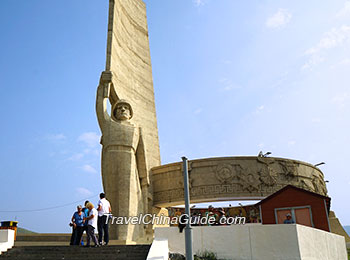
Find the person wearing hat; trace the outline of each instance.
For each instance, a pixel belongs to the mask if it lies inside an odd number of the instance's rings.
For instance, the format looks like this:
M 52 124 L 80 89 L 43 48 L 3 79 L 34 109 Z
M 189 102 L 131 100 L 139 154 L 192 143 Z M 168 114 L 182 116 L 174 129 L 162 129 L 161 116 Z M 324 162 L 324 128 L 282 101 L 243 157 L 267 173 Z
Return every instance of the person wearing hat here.
M 71 240 L 71 245 L 79 245 L 81 240 L 82 235 L 84 230 L 84 219 L 85 215 L 82 210 L 82 206 L 80 205 L 77 206 L 77 210 L 73 215 L 71 221 L 72 226 L 74 231 L 73 232 Z
M 291 214 L 289 213 L 287 214 L 286 215 L 286 219 L 284 220 L 284 224 L 294 224 L 295 223 L 293 219 L 292 218 Z

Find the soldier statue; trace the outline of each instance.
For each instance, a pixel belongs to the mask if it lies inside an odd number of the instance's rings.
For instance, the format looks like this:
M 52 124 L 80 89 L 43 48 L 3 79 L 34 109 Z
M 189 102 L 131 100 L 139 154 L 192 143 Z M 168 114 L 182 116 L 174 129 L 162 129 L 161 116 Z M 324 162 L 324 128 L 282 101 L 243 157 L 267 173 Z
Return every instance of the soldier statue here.
M 99 124 L 102 134 L 101 140 L 102 148 L 102 179 L 105 193 L 111 203 L 112 213 L 114 217 L 130 217 L 137 216 L 148 211 L 147 199 L 149 180 L 145 155 L 145 148 L 142 139 L 141 129 L 134 125 L 131 121 L 133 114 L 133 110 L 131 105 L 128 101 L 121 99 L 117 100 L 111 107 L 111 116 L 107 110 L 107 102 L 109 102 L 111 93 L 114 89 L 112 81 L 113 76 L 111 72 L 103 72 L 100 81 L 97 92 L 96 105 L 96 110 Z M 141 224 L 134 225 L 130 224 L 119 224 L 111 223 L 111 238 L 127 243 L 134 242 L 145 236 L 145 226 Z

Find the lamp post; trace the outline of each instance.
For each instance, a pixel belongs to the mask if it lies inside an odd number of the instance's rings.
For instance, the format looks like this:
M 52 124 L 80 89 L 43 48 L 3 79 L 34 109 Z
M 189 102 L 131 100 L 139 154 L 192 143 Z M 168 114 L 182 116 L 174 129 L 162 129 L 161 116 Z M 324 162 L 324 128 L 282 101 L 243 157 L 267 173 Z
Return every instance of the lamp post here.
M 186 258 L 188 260 L 193 260 L 192 245 L 192 229 L 190 223 L 191 218 L 190 211 L 190 204 L 189 187 L 188 166 L 188 160 L 186 157 L 182 157 L 183 163 L 184 186 L 185 207 L 185 213 L 188 219 L 186 224 L 185 231 L 185 238 Z

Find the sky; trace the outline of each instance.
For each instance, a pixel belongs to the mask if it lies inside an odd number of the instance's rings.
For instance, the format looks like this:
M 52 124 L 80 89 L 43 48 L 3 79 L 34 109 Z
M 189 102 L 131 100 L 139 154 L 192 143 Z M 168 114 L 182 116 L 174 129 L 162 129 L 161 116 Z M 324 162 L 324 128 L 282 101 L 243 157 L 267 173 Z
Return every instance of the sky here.
M 350 213 L 348 206 L 350 195 L 350 176 L 347 163 L 350 157 L 350 116 L 350 1 L 339 0 L 329 1 L 292 1 L 174 0 L 146 0 L 151 54 L 162 164 L 180 161 L 184 155 L 191 159 L 223 156 L 256 155 L 261 151 L 271 151 L 273 156 L 301 160 L 314 164 L 324 161 L 325 165 L 320 166 L 326 180 L 332 208 L 343 225 L 350 225 Z M 0 4 L 0 89 L 1 93 L 0 114 L 1 118 L 0 159 L 0 220 L 18 220 L 21 226 L 35 231 L 53 233 L 70 232 L 69 222 L 76 205 L 88 199 L 96 203 L 102 188 L 100 172 L 100 134 L 95 113 L 95 97 L 100 75 L 104 69 L 106 56 L 108 1 L 78 0 L 39 0 L 23 1 L 2 0 Z

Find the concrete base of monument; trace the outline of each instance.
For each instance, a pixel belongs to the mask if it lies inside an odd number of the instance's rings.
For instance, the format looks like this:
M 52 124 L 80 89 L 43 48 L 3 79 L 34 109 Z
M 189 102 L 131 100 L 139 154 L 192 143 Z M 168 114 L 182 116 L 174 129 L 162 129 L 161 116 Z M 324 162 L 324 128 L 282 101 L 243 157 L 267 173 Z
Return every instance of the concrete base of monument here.
M 216 253 L 219 259 L 227 259 L 244 260 L 248 259 L 255 260 L 305 259 L 330 260 L 347 260 L 347 251 L 344 237 L 317 229 L 297 224 L 273 225 L 247 224 L 245 225 L 193 227 L 193 252 L 196 254 L 207 251 Z M 178 227 L 172 227 L 168 228 L 155 228 L 155 240 L 164 239 L 168 240 L 169 253 L 176 253 L 185 254 L 185 240 L 184 233 L 179 233 Z

